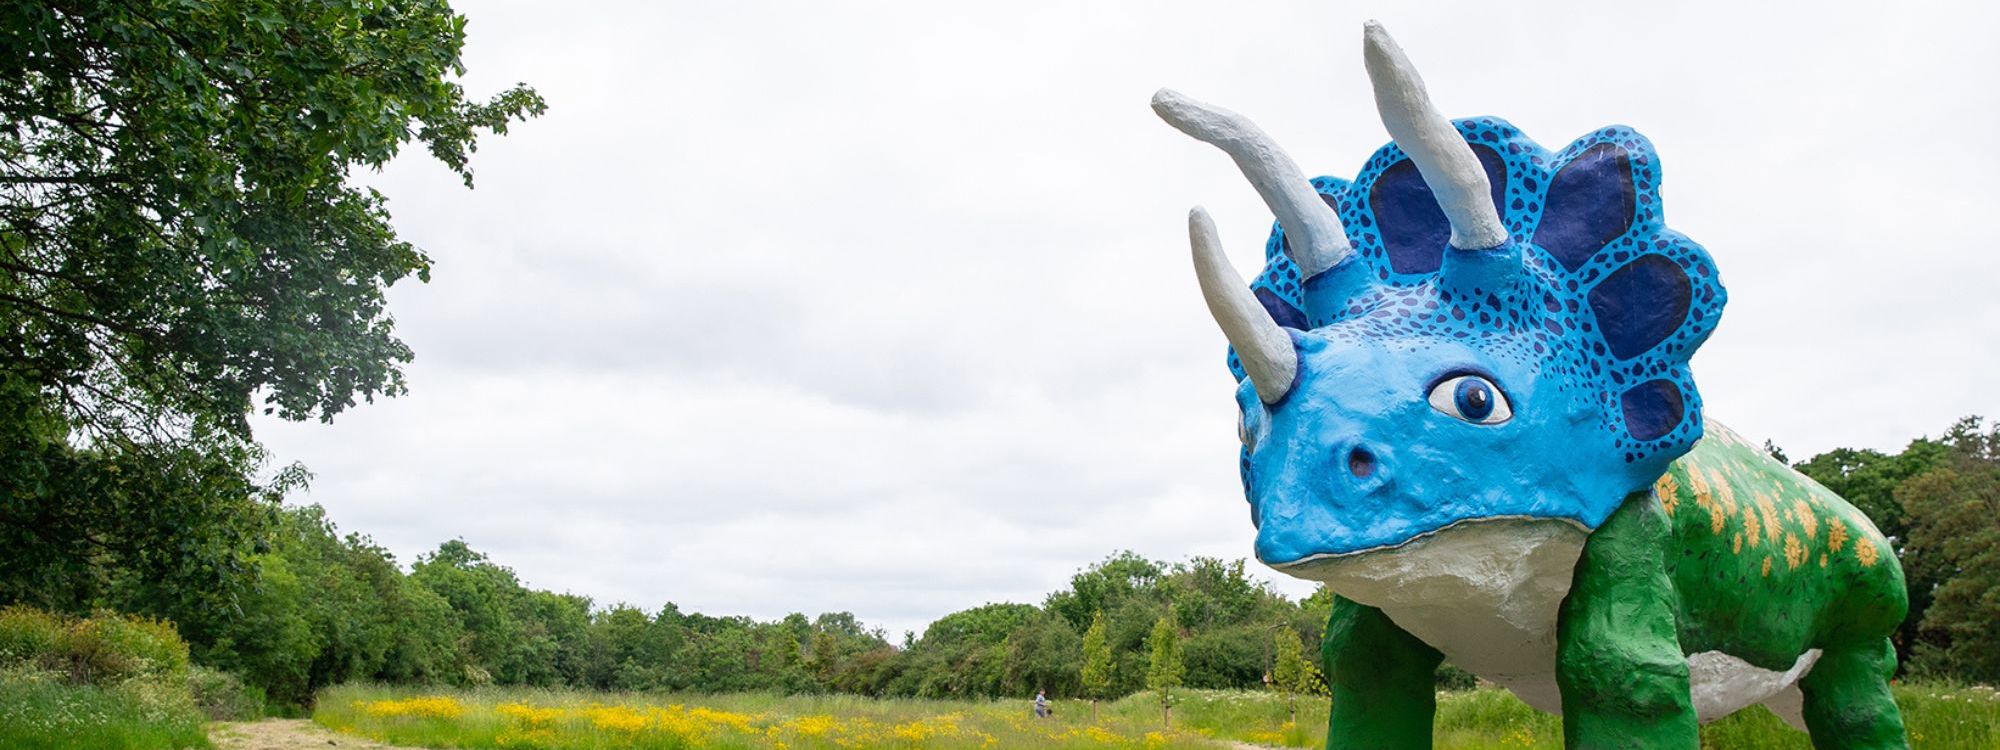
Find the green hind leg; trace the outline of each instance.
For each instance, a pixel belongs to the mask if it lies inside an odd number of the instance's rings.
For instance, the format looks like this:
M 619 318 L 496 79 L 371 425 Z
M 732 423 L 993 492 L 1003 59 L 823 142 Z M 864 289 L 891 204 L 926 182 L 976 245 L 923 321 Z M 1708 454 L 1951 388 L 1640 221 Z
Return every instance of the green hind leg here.
M 1691 705 L 1687 664 L 1678 642 L 1673 585 L 1667 572 L 1665 552 L 1671 541 L 1671 528 L 1658 502 L 1648 493 L 1633 494 L 1586 542 L 1558 620 L 1557 679 L 1562 698 L 1565 743 L 1568 748 L 1630 748 L 1693 749 L 1699 746 L 1697 717 Z
M 1378 609 L 1336 596 L 1321 650 L 1332 697 L 1326 750 L 1415 750 L 1431 748 L 1433 718 L 1435 711 L 1435 671 L 1442 659 L 1442 654 L 1400 628 Z
M 1803 714 L 1814 745 L 1818 750 L 1871 750 L 1908 747 L 1905 730 L 1888 684 L 1895 667 L 1895 653 L 1892 645 L 1886 639 L 1866 644 L 1828 648 L 1799 684 L 1804 694 Z

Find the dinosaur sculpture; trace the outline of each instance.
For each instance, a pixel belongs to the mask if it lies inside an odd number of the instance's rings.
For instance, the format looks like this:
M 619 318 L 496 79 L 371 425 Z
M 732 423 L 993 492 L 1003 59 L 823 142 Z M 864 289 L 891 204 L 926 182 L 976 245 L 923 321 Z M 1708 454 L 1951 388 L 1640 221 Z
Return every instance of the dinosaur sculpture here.
M 1444 119 L 1402 51 L 1377 23 L 1364 29 L 1365 58 L 1381 119 L 1394 140 L 1368 160 L 1356 179 L 1305 178 L 1281 148 L 1245 118 L 1161 89 L 1152 106 L 1171 125 L 1228 153 L 1277 217 L 1263 273 L 1247 288 L 1222 254 L 1210 219 L 1197 207 L 1188 218 L 1197 276 L 1209 309 L 1229 341 L 1241 415 L 1241 470 L 1261 561 L 1287 574 L 1326 583 L 1337 595 L 1322 651 L 1333 692 L 1328 748 L 1428 748 L 1435 705 L 1432 674 L 1442 658 L 1509 689 L 1533 707 L 1562 715 L 1568 747 L 1697 748 L 1699 724 L 1763 702 L 1823 748 L 1906 747 L 1904 728 L 1888 687 L 1895 656 L 1888 639 L 1908 606 L 1901 571 L 1883 535 L 1853 506 L 1704 417 L 1687 360 L 1717 324 L 1726 296 L 1707 251 L 1665 226 L 1658 192 L 1662 169 L 1649 141 L 1627 127 L 1604 127 L 1551 154 L 1499 118 Z

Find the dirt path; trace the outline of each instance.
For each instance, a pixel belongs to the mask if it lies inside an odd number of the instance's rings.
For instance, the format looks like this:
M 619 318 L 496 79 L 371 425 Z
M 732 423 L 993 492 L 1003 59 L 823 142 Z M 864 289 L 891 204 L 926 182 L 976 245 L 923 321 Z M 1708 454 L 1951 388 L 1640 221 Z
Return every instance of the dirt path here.
M 359 737 L 336 734 L 305 719 L 267 719 L 254 722 L 221 722 L 211 725 L 210 738 L 218 750 L 324 750 L 335 747 L 363 750 L 414 750 L 379 743 Z

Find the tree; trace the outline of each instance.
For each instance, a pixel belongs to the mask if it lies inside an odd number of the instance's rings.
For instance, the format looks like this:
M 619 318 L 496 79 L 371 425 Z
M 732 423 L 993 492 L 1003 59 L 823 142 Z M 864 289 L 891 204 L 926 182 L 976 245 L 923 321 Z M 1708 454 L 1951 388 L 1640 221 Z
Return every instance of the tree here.
M 1003 692 L 1007 674 L 1008 640 L 1012 634 L 1030 624 L 1041 610 L 1031 605 L 1010 603 L 988 604 L 949 614 L 933 622 L 906 653 L 908 662 L 892 688 L 898 694 L 929 698 L 978 696 L 995 697 Z
M 1183 674 L 1183 659 L 1179 633 L 1174 618 L 1173 608 L 1169 606 L 1168 611 L 1156 623 L 1149 638 L 1149 644 L 1151 656 L 1147 676 L 1147 687 L 1155 692 L 1163 710 L 1163 721 L 1166 726 L 1171 726 L 1172 691 L 1181 685 Z
M 1325 693 L 1323 676 L 1311 659 L 1307 658 L 1298 633 L 1288 627 L 1279 627 L 1274 635 L 1274 657 L 1271 672 L 1271 687 L 1279 692 L 1285 699 L 1290 723 L 1296 724 L 1296 698 L 1300 695 Z
M 1082 651 L 1081 685 L 1085 694 L 1091 701 L 1092 721 L 1097 721 L 1097 701 L 1105 697 L 1112 678 L 1112 656 L 1106 636 L 1106 628 L 1103 613 L 1100 609 L 1093 614 L 1092 621 L 1083 638 Z
M 1163 565 L 1146 559 L 1130 551 L 1122 551 L 1072 576 L 1069 590 L 1052 593 L 1044 603 L 1044 607 L 1064 617 L 1074 628 L 1088 628 L 1087 622 L 1094 612 L 1113 611 L 1130 599 L 1151 597 L 1159 580 L 1165 573 Z
M 812 672 L 812 676 L 819 686 L 832 686 L 840 657 L 838 643 L 832 633 L 822 630 L 813 633 L 810 638 L 811 648 L 806 662 Z
M 1274 635 L 1274 659 L 1270 676 L 1272 686 L 1285 700 L 1288 711 L 1288 722 L 1296 723 L 1295 697 L 1303 681 L 1305 671 L 1308 667 L 1297 634 L 1286 628 L 1279 628 Z
M 1908 548 L 1943 571 L 1920 629 L 1925 638 L 1917 645 L 1915 667 L 1923 672 L 1977 682 L 2000 681 L 2000 424 L 1983 432 L 1978 417 L 1968 417 L 1955 424 L 1941 441 L 1950 451 L 1937 466 L 1898 485 L 1893 493 L 1910 521 Z
M 1784 451 L 1772 440 L 1766 439 L 1763 446 L 1764 452 L 1781 463 L 1789 464 L 1790 462 Z
M 1189 627 L 1182 643 L 1183 667 L 1183 685 L 1191 688 L 1230 689 L 1255 688 L 1260 686 L 1269 664 L 1268 625 L 1240 624 L 1211 624 Z M 1176 604 L 1175 609 L 1178 616 L 1185 618 L 1185 611 Z
M 6 377 L 8 364 L 0 364 L 0 604 L 22 602 L 75 615 L 106 606 L 175 620 L 198 651 L 213 637 L 212 622 L 234 608 L 237 598 L 255 585 L 255 570 L 249 559 L 272 528 L 275 497 L 303 481 L 303 472 L 289 472 L 261 487 L 247 476 L 261 459 L 254 447 L 237 443 L 205 448 L 156 444 L 125 446 L 70 444 L 67 426 Z
M 262 392 L 265 410 L 292 419 L 329 418 L 362 398 L 399 393 L 409 351 L 394 335 L 382 302 L 385 287 L 414 273 L 427 279 L 430 261 L 391 229 L 382 196 L 346 182 L 353 167 L 380 167 L 413 140 L 471 184 L 467 161 L 481 129 L 503 134 L 510 122 L 543 112 L 543 100 L 524 85 L 475 103 L 449 77 L 460 72 L 465 20 L 440 1 L 402 0 L 357 4 L 249 0 L 223 5 L 146 0 L 59 0 L 10 4 L 0 17 L 0 215 L 0 340 L 15 376 L 39 380 L 56 409 L 95 436 L 179 436 L 189 424 L 211 424 L 244 436 L 253 395 Z
M 641 609 L 621 603 L 608 609 L 593 613 L 590 628 L 589 665 L 584 684 L 600 690 L 634 691 L 667 689 L 672 686 L 664 670 L 672 660 L 673 645 L 667 628 L 660 626 Z
M 412 565 L 411 580 L 448 602 L 458 619 L 465 638 L 460 679 L 477 684 L 491 680 L 502 684 L 518 684 L 528 681 L 537 670 L 534 658 L 538 639 L 523 614 L 528 594 L 511 569 L 494 563 L 460 539 L 441 544 L 437 551 L 421 557 Z
M 589 614 L 592 604 L 588 597 L 566 593 L 559 594 L 542 590 L 528 590 L 514 600 L 515 616 L 522 624 L 523 642 L 519 647 L 522 670 L 517 678 L 520 683 L 546 687 L 579 684 L 583 678 L 589 645 Z
M 251 481 L 263 461 L 246 420 L 254 407 L 290 420 L 329 419 L 360 400 L 400 393 L 410 349 L 394 336 L 384 290 L 411 275 L 427 280 L 431 261 L 392 229 L 383 196 L 348 181 L 352 169 L 381 167 L 405 145 L 416 142 L 471 184 L 467 161 L 479 134 L 544 111 L 540 96 L 521 85 L 484 102 L 470 101 L 456 82 L 466 21 L 437 0 L 326 3 L 250 0 L 221 4 L 162 0 L 52 0 L 0 6 L 0 423 L 0 526 L 29 531 L 0 545 L 0 569 L 30 571 L 42 591 L 57 591 L 133 558 L 198 576 L 152 578 L 162 593 L 220 591 L 224 610 L 233 594 L 209 573 L 240 567 L 249 555 L 231 524 L 258 510 L 241 499 L 270 490 Z M 151 544 L 143 555 L 107 557 L 90 549 L 106 530 L 150 521 L 177 528 L 180 539 Z M 0 598 L 47 598 L 13 589 Z
M 1261 628 L 1265 623 L 1256 622 L 1258 614 L 1271 614 L 1272 604 L 1282 604 L 1283 600 L 1264 585 L 1251 579 L 1246 573 L 1244 560 L 1224 561 L 1214 558 L 1196 556 L 1183 565 L 1175 565 L 1161 583 L 1161 588 L 1176 611 L 1178 623 L 1191 629 L 1205 630 L 1231 623 Z M 1262 669 L 1253 669 L 1259 676 Z
M 1047 690 L 1052 696 L 1074 695 L 1080 692 L 1080 638 L 1064 618 L 1046 611 L 1038 611 L 1008 635 L 1004 644 L 1005 674 L 1002 687 L 1004 693 L 1012 695 L 1030 695 L 1040 690 Z

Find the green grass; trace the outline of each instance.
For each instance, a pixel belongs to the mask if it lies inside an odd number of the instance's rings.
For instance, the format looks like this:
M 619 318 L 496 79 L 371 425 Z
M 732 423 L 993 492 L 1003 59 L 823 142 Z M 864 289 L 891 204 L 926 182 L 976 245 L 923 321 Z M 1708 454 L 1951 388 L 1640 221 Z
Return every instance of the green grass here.
M 1894 691 L 1914 748 L 1945 750 L 1989 750 L 2000 747 L 2000 697 L 1990 688 L 1921 685 L 1896 687 Z M 1501 690 L 1482 690 L 1447 695 L 1440 700 L 1437 748 L 1475 748 L 1504 747 L 1561 749 L 1561 719 L 1534 711 Z M 1806 734 L 1792 729 L 1765 708 L 1756 705 L 1702 728 L 1702 747 L 1732 750 L 1810 750 L 1811 744 Z
M 1958 687 L 1954 686 L 1917 685 L 1896 687 L 1896 695 L 1915 748 L 2000 748 L 2000 692 L 1989 686 Z
M 209 747 L 204 727 L 205 718 L 195 708 L 184 686 L 176 687 L 152 680 L 134 679 L 109 687 L 74 684 L 54 673 L 15 669 L 0 671 L 0 747 L 9 750 L 71 750 L 79 747 L 106 750 L 158 750 Z
M 906 748 L 1216 748 L 1223 739 L 1297 748 L 1321 748 L 1328 702 L 1323 697 L 1297 699 L 1297 721 L 1289 721 L 1285 702 L 1276 695 L 1239 691 L 1181 690 L 1174 709 L 1174 730 L 1162 730 L 1160 708 L 1149 693 L 1100 704 L 1096 723 L 1086 701 L 1057 700 L 1054 720 L 1032 720 L 1026 700 L 990 701 L 877 700 L 852 696 L 700 695 L 681 696 L 508 689 L 430 691 L 372 686 L 343 686 L 322 692 L 313 719 L 332 728 L 392 743 L 431 747 L 561 750 L 662 750 L 688 748 L 807 750 L 861 747 Z M 1435 747 L 1449 749 L 1562 748 L 1561 720 L 1531 709 L 1501 689 L 1440 693 Z M 1985 750 L 2000 747 L 2000 695 L 1988 687 L 1900 686 L 1895 690 L 1916 749 Z M 1703 747 L 1735 750 L 1809 750 L 1808 739 L 1759 706 L 1703 728 Z
M 0 607 L 0 749 L 21 750 L 88 748 L 107 750 L 173 750 L 209 747 L 204 728 L 205 718 L 191 694 L 187 647 L 169 623 L 102 612 L 87 618 L 64 617 L 23 606 Z

